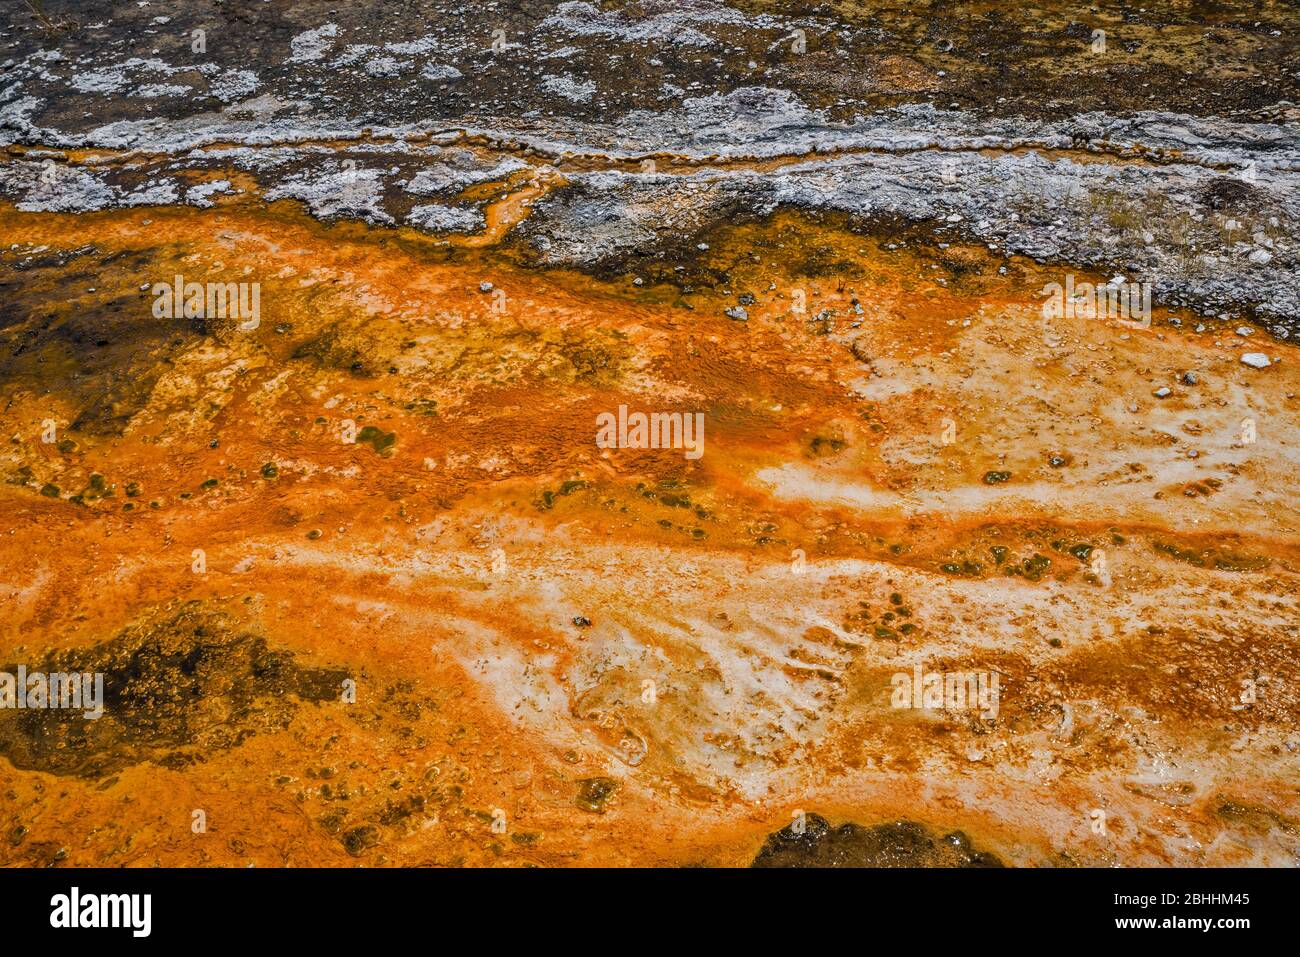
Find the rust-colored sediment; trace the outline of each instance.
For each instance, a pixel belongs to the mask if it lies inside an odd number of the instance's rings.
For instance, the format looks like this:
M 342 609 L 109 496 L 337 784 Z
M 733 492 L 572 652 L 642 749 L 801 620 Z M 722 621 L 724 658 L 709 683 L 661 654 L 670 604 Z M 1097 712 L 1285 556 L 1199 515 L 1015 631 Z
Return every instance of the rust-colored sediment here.
M 481 248 L 451 248 L 412 232 L 318 225 L 287 204 L 54 215 L 0 211 L 2 246 L 53 253 L 94 245 L 90 258 L 18 273 L 12 250 L 2 263 L 8 306 L 0 468 L 0 657 L 25 664 L 183 621 L 200 622 L 205 640 L 250 633 L 303 668 L 343 671 L 356 683 L 356 702 L 291 694 L 283 721 L 237 706 L 218 672 L 204 701 L 172 703 L 201 733 L 183 761 L 168 735 L 118 741 L 97 770 L 72 771 L 30 740 L 26 768 L 0 761 L 0 862 L 90 865 L 742 864 L 798 810 L 867 823 L 904 818 L 965 833 L 1010 864 L 1290 863 L 1300 847 L 1297 777 L 1297 348 L 1269 341 L 1274 366 L 1253 371 L 1238 358 L 1262 342 L 1189 315 L 1175 328 L 1160 307 L 1150 330 L 1090 319 L 1042 320 L 1038 290 L 1063 272 L 964 248 L 903 247 L 790 215 L 718 232 L 699 259 L 723 281 L 695 291 L 524 268 L 494 246 L 547 185 L 519 183 L 493 210 Z M 261 326 L 160 329 L 147 288 L 175 276 L 261 281 Z M 935 671 L 997 671 L 1002 686 L 998 717 L 892 709 L 890 676 L 918 664 Z M 705 412 L 704 455 L 596 448 L 596 417 L 623 404 L 635 410 Z M 756 297 L 744 323 L 723 315 L 741 291 Z M 347 419 L 381 438 L 346 445 Z M 42 443 L 46 419 L 75 445 Z M 99 322 L 105 342 L 78 338 Z

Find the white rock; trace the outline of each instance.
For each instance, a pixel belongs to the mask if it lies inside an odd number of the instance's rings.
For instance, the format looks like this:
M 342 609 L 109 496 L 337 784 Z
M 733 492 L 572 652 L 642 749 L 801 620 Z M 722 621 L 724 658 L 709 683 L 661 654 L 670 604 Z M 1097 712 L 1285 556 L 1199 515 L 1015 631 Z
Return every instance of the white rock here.
M 1241 362 L 1255 368 L 1266 368 L 1271 364 L 1270 360 L 1266 354 L 1262 353 L 1246 353 L 1241 356 Z
M 1271 253 L 1263 249 L 1257 249 L 1249 254 L 1248 258 L 1251 262 L 1262 265 L 1267 264 L 1273 258 Z

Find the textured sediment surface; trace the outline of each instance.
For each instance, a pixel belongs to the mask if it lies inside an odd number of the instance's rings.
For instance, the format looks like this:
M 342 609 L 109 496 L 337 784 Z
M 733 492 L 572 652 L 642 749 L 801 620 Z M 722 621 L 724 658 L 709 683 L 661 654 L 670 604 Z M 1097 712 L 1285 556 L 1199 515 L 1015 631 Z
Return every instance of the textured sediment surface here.
M 223 4 L 31 3 L 0 19 L 0 671 L 102 674 L 105 712 L 0 708 L 0 862 L 19 865 L 296 864 L 914 866 L 1295 864 L 1300 857 L 1300 524 L 1295 467 L 1300 457 L 1300 79 L 1295 5 L 1284 3 L 1003 9 L 1002 5 L 581 3 Z M 1052 288 L 1130 290 L 1149 283 L 1147 316 L 1044 307 Z M 700 424 L 669 447 L 640 447 L 625 427 L 629 409 Z M 185 307 L 189 282 L 257 293 L 254 316 Z M 941 693 L 945 676 L 976 692 L 968 700 Z M 938 675 L 939 698 L 911 697 Z

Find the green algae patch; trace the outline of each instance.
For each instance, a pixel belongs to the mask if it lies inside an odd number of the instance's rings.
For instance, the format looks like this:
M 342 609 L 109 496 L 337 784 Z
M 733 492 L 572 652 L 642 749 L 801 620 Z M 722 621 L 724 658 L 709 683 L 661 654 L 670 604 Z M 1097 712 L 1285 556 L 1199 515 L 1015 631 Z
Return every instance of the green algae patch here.
M 299 665 L 293 653 L 272 647 L 266 638 L 237 619 L 204 602 L 192 601 L 159 607 L 104 642 L 54 655 L 40 664 L 41 672 L 101 675 L 103 711 L 99 718 L 88 718 L 78 709 L 0 710 L 0 754 L 17 769 L 97 779 L 145 762 L 177 771 L 207 759 L 216 752 L 236 748 L 247 738 L 288 728 L 303 702 L 326 703 L 337 699 L 346 670 Z M 12 673 L 15 665 L 0 669 Z
M 1213 547 L 1209 547 L 1199 550 L 1182 547 L 1169 542 L 1152 541 L 1152 547 L 1157 552 L 1196 567 L 1238 572 L 1261 570 L 1269 566 L 1270 560 L 1260 556 L 1247 556 L 1229 552 Z
M 593 777 L 578 781 L 579 789 L 575 801 L 579 808 L 592 813 L 604 813 L 606 809 L 606 804 L 618 788 L 618 783 L 613 779 L 606 777 Z
M 1005 866 L 996 855 L 976 849 L 964 833 L 955 831 L 940 835 L 921 824 L 904 820 L 867 826 L 851 822 L 833 828 L 826 819 L 816 814 L 809 814 L 800 822 L 794 822 L 769 836 L 750 866 L 757 868 L 784 867 L 832 868 L 864 867 L 891 868 L 914 867 L 959 868 L 996 868 Z
M 357 444 L 368 444 L 378 454 L 385 457 L 391 456 L 397 437 L 395 432 L 386 433 L 378 427 L 367 425 L 362 428 L 357 436 Z

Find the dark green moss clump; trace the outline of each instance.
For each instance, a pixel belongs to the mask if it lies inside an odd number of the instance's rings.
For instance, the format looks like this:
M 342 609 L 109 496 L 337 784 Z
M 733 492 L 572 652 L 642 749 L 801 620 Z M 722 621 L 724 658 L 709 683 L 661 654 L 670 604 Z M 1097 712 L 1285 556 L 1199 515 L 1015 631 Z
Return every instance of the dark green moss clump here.
M 985 473 L 983 477 L 983 483 L 991 485 L 1006 483 L 1011 477 L 1011 473 L 1006 471 L 993 470 Z

